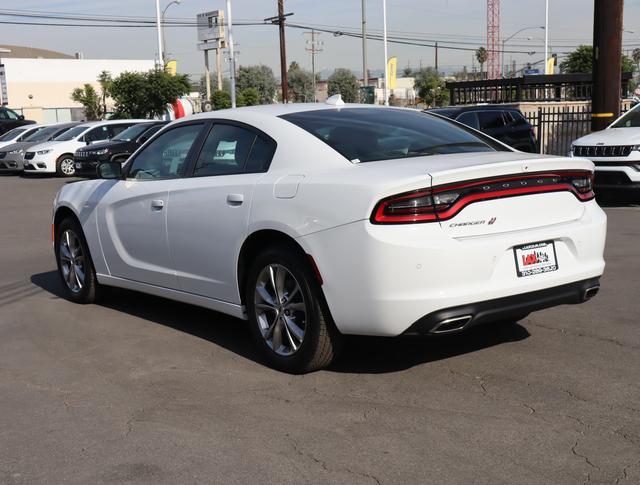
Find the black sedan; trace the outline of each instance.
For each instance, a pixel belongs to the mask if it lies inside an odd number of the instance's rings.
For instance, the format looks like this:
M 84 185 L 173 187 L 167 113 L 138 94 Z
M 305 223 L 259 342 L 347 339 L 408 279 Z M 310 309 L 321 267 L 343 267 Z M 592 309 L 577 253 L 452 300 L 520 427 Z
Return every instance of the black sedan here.
M 74 155 L 76 176 L 91 177 L 96 176 L 96 170 L 98 165 L 103 162 L 109 162 L 116 161 L 124 163 L 128 158 L 135 151 L 158 131 L 168 123 L 164 121 L 149 121 L 151 122 L 137 124 L 130 127 L 120 133 L 115 137 L 108 141 L 90 145 L 77 150 Z

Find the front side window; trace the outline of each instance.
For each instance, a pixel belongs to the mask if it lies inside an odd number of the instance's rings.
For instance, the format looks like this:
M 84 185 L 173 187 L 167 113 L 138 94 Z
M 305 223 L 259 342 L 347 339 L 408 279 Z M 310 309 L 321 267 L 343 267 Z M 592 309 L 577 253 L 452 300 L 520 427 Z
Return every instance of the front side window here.
M 0 109 L 0 120 L 5 120 L 9 119 L 8 112 L 8 110 L 4 109 Z
M 17 120 L 19 119 L 19 115 L 15 112 L 9 109 L 6 110 L 6 111 L 8 118 L 9 119 L 13 120 Z
M 486 138 L 440 117 L 417 111 L 388 108 L 345 108 L 315 110 L 282 115 L 280 117 L 302 128 L 322 140 L 349 160 L 363 162 L 408 158 L 413 157 L 443 154 L 505 150 L 505 148 Z
M 636 127 L 640 127 L 640 108 L 634 108 L 628 112 L 617 121 L 610 126 L 610 128 L 619 128 Z
M 133 160 L 130 168 L 128 177 L 138 179 L 159 179 L 180 177 L 183 173 L 185 163 L 190 150 L 202 130 L 203 124 L 199 123 L 176 127 L 160 135 L 140 152 Z
M 242 173 L 246 161 L 256 136 L 253 132 L 237 126 L 221 124 L 215 124 L 211 130 L 206 140 L 198 158 L 194 172 L 194 176 L 207 176 L 238 173 Z
M 478 117 L 481 129 L 484 130 L 505 128 L 505 124 L 504 119 L 500 111 L 483 111 L 478 113 Z

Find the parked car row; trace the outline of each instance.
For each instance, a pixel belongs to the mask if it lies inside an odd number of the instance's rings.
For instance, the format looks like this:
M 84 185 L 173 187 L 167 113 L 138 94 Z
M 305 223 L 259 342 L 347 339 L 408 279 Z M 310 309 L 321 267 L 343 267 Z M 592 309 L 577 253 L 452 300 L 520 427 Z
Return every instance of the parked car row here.
M 76 122 L 49 124 L 36 124 L 18 127 L 0 136 L 0 172 L 12 172 L 56 174 L 60 176 L 72 176 L 76 175 L 95 176 L 97 165 L 103 161 L 117 161 L 124 162 L 133 151 L 163 126 L 167 122 L 152 120 L 112 120 L 80 123 Z

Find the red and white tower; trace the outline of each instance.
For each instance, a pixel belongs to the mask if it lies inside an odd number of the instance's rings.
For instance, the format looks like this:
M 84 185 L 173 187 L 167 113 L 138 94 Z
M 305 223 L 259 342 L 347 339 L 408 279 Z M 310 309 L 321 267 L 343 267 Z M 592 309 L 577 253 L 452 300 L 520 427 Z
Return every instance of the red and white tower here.
M 487 73 L 488 79 L 496 79 L 501 77 L 500 34 L 500 0 L 487 0 L 487 49 L 488 53 L 487 66 Z

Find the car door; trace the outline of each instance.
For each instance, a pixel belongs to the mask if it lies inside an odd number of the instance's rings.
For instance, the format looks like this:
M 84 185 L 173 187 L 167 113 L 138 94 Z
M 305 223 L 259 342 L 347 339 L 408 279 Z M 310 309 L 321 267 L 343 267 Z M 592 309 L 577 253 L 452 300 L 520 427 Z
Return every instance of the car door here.
M 112 276 L 172 289 L 176 289 L 178 285 L 175 269 L 170 254 L 167 236 L 167 213 L 170 209 L 168 194 L 171 187 L 184 173 L 191 151 L 198 144 L 205 122 L 193 123 L 182 123 L 164 133 L 147 146 L 130 161 L 125 180 L 105 181 L 113 184 L 107 188 L 98 205 L 98 229 L 106 263 Z
M 199 154 L 195 157 L 191 176 L 178 181 L 171 187 L 169 195 L 168 234 L 172 257 L 176 267 L 180 288 L 184 291 L 236 304 L 240 303 L 237 285 L 237 258 L 240 248 L 246 237 L 254 187 L 267 170 L 276 148 L 275 141 L 249 126 L 227 122 L 214 122 L 211 126 Z

